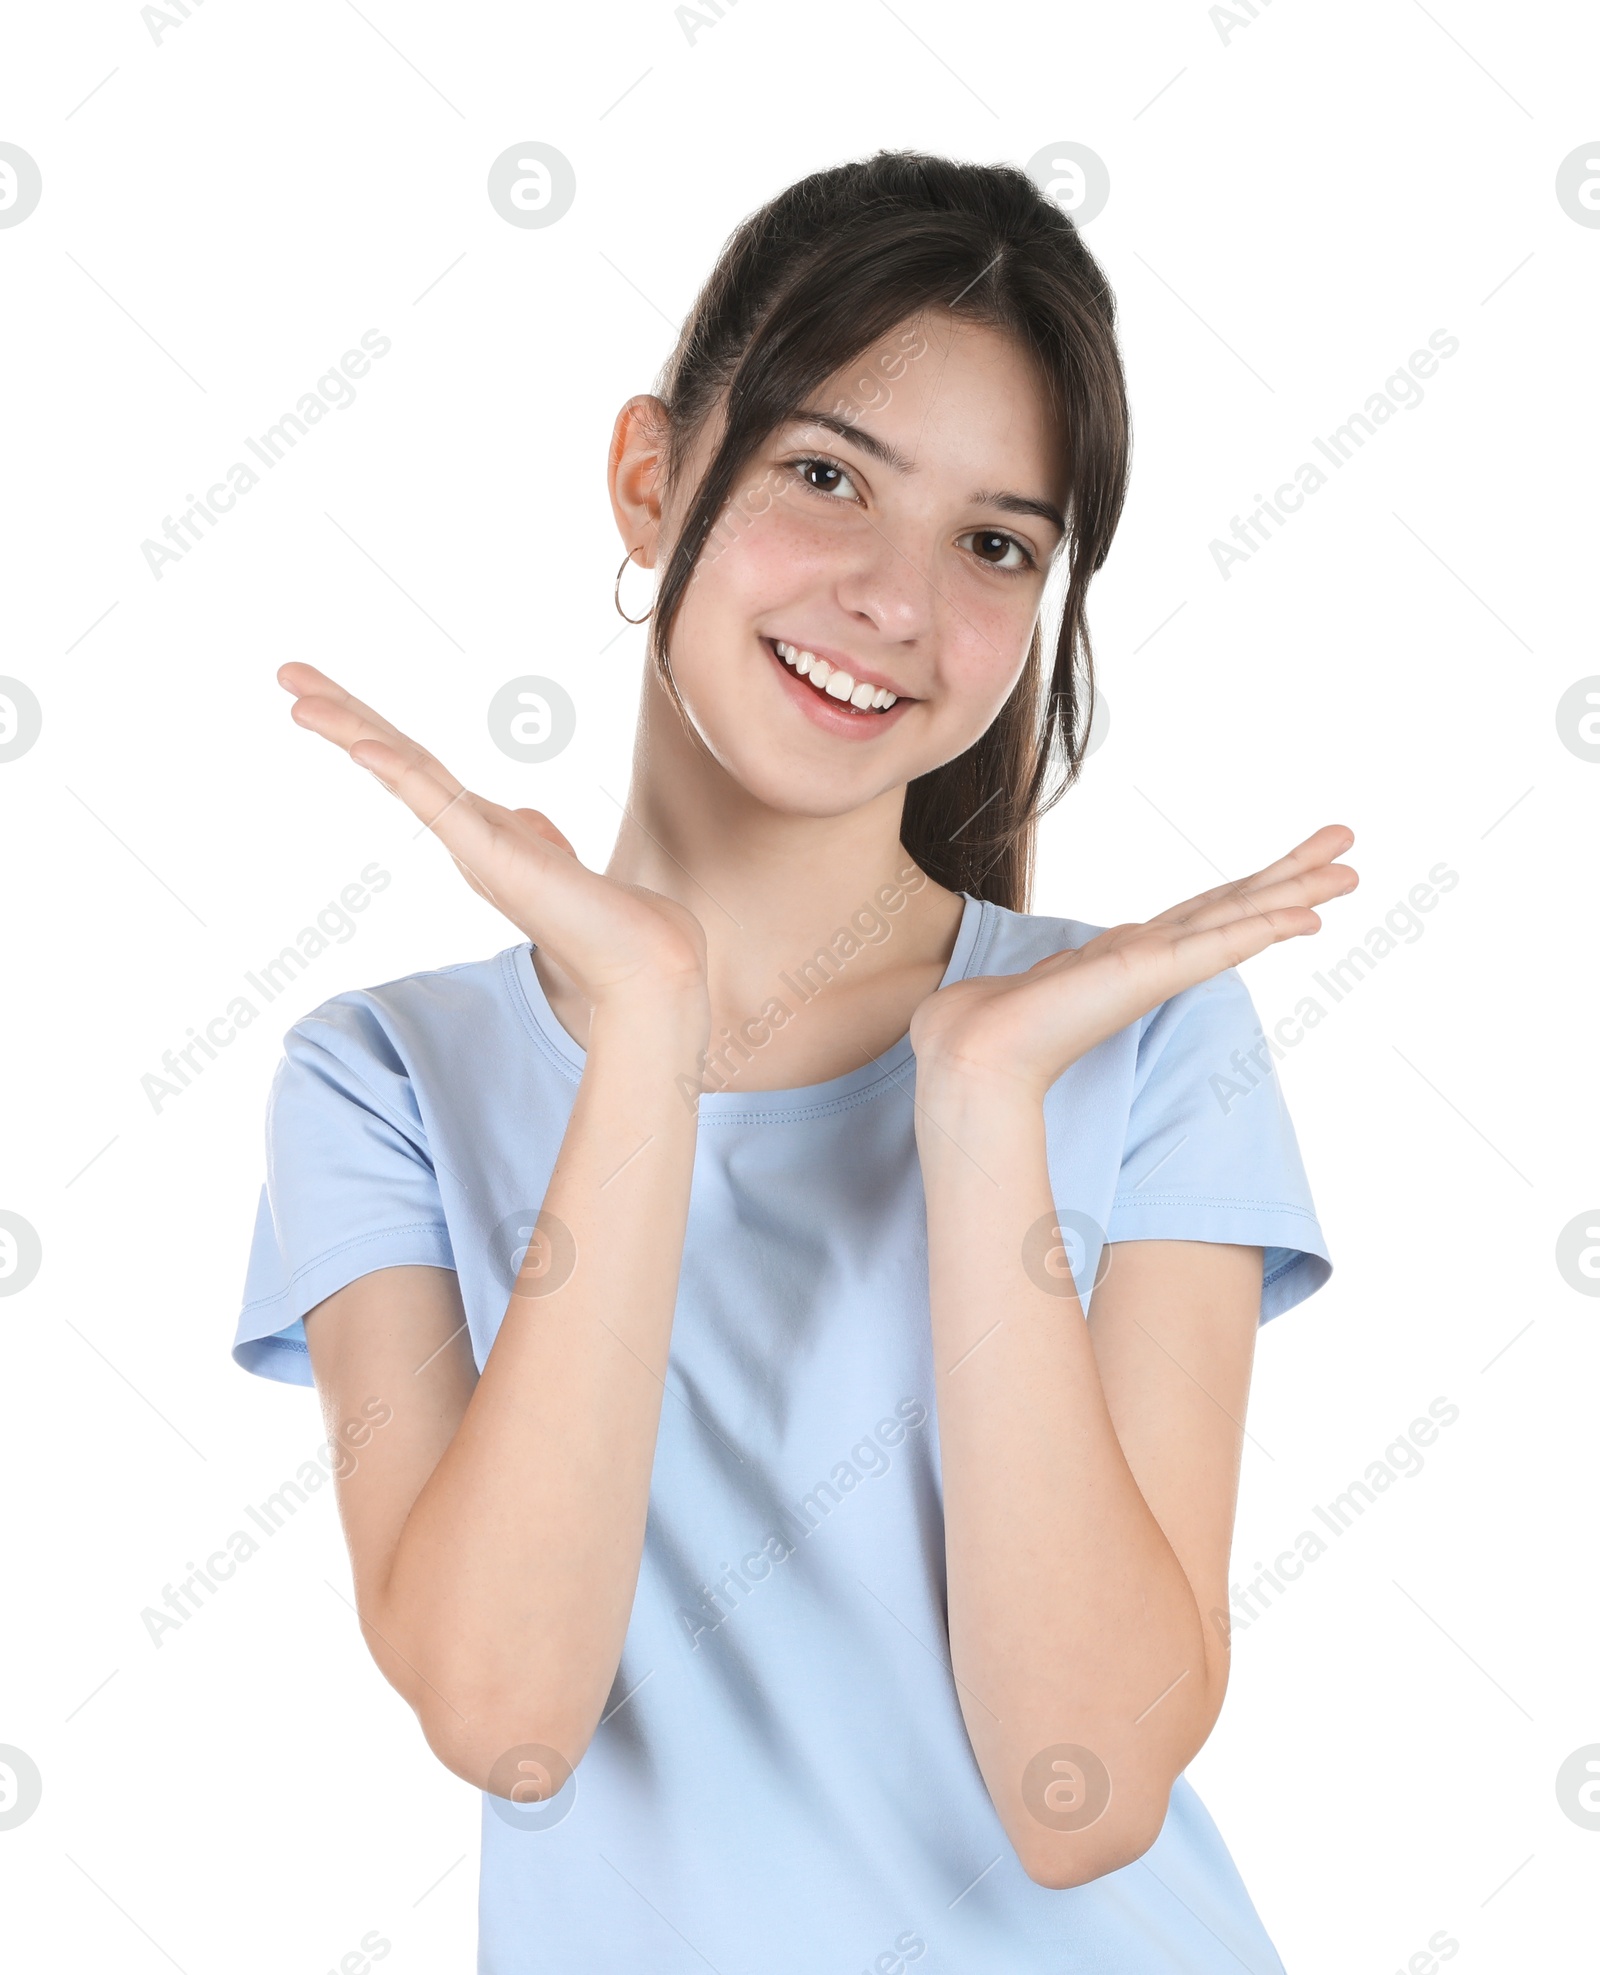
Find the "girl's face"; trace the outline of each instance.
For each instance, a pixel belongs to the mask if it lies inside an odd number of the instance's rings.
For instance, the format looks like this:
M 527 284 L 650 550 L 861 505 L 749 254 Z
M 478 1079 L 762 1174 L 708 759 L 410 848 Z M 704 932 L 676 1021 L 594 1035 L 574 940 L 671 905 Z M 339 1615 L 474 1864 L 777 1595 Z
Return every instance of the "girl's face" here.
M 721 767 L 762 803 L 783 813 L 839 816 L 963 753 L 993 721 L 1023 668 L 1051 561 L 1062 541 L 1068 478 L 1064 446 L 1033 365 L 1007 336 L 939 313 L 908 321 L 835 376 L 755 454 L 703 552 L 671 635 L 672 673 L 698 732 Z M 687 464 L 680 493 L 697 486 L 719 432 L 707 430 Z M 663 536 L 671 541 L 686 503 L 679 497 L 662 515 Z M 647 543 L 646 556 L 659 563 L 661 544 Z

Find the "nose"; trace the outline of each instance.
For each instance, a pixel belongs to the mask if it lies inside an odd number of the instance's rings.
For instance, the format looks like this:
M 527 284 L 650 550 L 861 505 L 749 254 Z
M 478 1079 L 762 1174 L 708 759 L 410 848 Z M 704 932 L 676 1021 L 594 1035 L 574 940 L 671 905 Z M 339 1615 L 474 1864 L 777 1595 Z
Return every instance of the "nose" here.
M 858 623 L 869 625 L 885 644 L 905 644 L 927 637 L 933 626 L 939 598 L 925 549 L 899 541 L 877 525 L 864 529 L 849 563 L 836 580 L 836 594 L 841 608 Z

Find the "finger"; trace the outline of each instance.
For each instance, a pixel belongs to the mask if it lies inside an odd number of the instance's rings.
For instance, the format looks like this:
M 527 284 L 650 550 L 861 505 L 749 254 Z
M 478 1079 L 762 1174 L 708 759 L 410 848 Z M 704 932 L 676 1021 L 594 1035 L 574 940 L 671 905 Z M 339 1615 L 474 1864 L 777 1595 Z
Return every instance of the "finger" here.
M 417 761 L 387 743 L 365 738 L 351 747 L 352 758 L 370 769 L 442 843 L 471 887 L 499 910 L 506 892 L 526 885 L 530 866 L 546 875 L 569 876 L 578 860 L 558 831 L 535 811 L 511 812 L 461 786 L 451 790 L 435 771 L 429 756 Z M 528 822 L 544 825 L 537 833 L 526 826 Z
M 351 745 L 351 758 L 374 774 L 444 845 L 454 858 L 492 889 L 508 860 L 506 824 L 510 814 L 453 781 L 424 751 L 366 737 Z M 526 853 L 538 856 L 543 846 L 528 844 Z
M 1178 921 L 1219 900 L 1230 898 L 1238 899 L 1255 889 L 1325 866 L 1354 842 L 1354 833 L 1345 826 L 1329 825 L 1320 829 L 1272 864 L 1242 879 L 1229 880 L 1171 908 L 1156 921 Z
M 366 734 L 348 744 L 349 756 L 410 808 L 429 828 L 455 806 L 481 803 L 422 749 L 400 737 L 398 745 Z
M 1325 866 L 1354 843 L 1354 833 L 1347 826 L 1329 825 L 1320 829 L 1275 862 L 1243 879 L 1229 880 L 1170 908 L 1149 923 L 1156 924 L 1174 924 L 1182 922 L 1221 899 L 1230 898 L 1237 900 L 1257 888 Z
M 297 696 L 291 710 L 291 719 L 347 750 L 354 741 L 364 738 L 382 740 L 394 745 L 419 746 L 378 712 L 332 681 L 323 679 L 318 686 Z
M 1179 919 L 1165 918 L 1167 931 L 1205 930 L 1227 923 L 1238 916 L 1299 907 L 1315 907 L 1354 890 L 1359 882 L 1358 875 L 1348 866 L 1334 862 L 1273 883 L 1219 894 Z
M 1309 907 L 1291 906 L 1244 914 L 1221 926 L 1184 933 L 1171 942 L 1171 958 L 1178 984 L 1174 991 L 1205 981 L 1285 939 L 1318 931 L 1322 923 L 1318 914 Z
M 399 732 L 372 708 L 359 700 L 335 680 L 311 665 L 301 662 L 291 662 L 281 666 L 277 674 L 278 682 L 301 703 L 324 702 L 317 710 L 318 719 L 348 715 L 355 715 L 376 734 L 393 737 Z
M 290 716 L 298 723 L 348 751 L 360 740 L 369 739 L 383 742 L 404 752 L 415 764 L 424 766 L 454 794 L 463 786 L 437 758 L 332 679 L 307 664 L 293 663 L 281 667 L 278 677 L 286 689 L 297 694 Z
M 575 859 L 577 855 L 575 848 L 551 820 L 541 812 L 525 808 L 521 808 L 509 813 L 524 822 L 545 840 Z

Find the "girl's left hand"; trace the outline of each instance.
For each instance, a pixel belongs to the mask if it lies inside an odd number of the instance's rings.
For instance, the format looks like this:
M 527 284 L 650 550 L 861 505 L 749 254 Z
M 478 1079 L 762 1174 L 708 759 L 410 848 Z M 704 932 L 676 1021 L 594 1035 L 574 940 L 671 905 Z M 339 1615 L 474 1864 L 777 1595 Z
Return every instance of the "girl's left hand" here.
M 910 1028 L 920 1083 L 952 1077 L 1013 1086 L 1038 1099 L 1074 1060 L 1166 1000 L 1286 938 L 1318 931 L 1322 922 L 1313 907 L 1354 888 L 1359 880 L 1351 867 L 1329 861 L 1353 844 L 1353 831 L 1329 824 L 1263 871 L 1202 893 L 1143 923 L 1114 925 L 1078 949 L 1063 950 L 1014 975 L 972 978 L 938 990 L 917 1007 Z

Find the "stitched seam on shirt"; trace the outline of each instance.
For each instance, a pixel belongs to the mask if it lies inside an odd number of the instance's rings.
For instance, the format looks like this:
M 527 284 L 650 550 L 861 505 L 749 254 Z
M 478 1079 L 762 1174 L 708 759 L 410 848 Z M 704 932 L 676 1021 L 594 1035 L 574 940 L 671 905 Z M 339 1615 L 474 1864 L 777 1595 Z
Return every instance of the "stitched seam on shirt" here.
M 796 1109 L 752 1110 L 721 1112 L 699 1111 L 698 1122 L 703 1125 L 802 1122 L 846 1110 L 878 1094 L 884 1082 L 894 1078 L 895 1071 L 885 1070 L 883 1075 L 856 1092 L 834 1099 Z M 532 1008 L 529 992 L 515 974 L 515 960 L 508 960 L 508 969 L 513 973 L 507 987 L 524 1025 L 546 1058 L 572 1082 L 581 1083 L 581 1071 L 564 1056 L 545 1033 Z
M 909 1059 L 907 1064 L 884 1069 L 881 1075 L 857 1090 L 835 1098 L 800 1107 L 699 1113 L 699 1122 L 704 1126 L 727 1124 L 776 1124 L 806 1122 L 852 1109 L 877 1097 L 886 1084 L 900 1082 L 900 1070 L 911 1066 L 915 1059 Z
M 885 1081 L 895 1081 L 896 1070 L 884 1070 L 883 1075 L 849 1095 L 794 1109 L 757 1109 L 714 1113 L 700 1110 L 697 1121 L 703 1125 L 732 1124 L 800 1123 L 840 1113 L 879 1096 Z M 507 990 L 524 1025 L 547 1059 L 573 1083 L 581 1083 L 582 1069 L 568 1060 L 546 1033 L 535 1012 L 531 992 L 519 977 L 516 963 L 521 947 L 502 950 Z M 959 978 L 965 980 L 977 973 L 992 941 L 996 923 L 979 900 L 979 924 L 968 959 Z
M 699 1113 L 699 1122 L 704 1125 L 729 1124 L 802 1123 L 841 1113 L 880 1096 L 885 1082 L 902 1083 L 900 1072 L 908 1068 L 915 1079 L 915 1053 L 907 1057 L 905 1063 L 884 1069 L 882 1075 L 851 1093 L 802 1107 Z M 982 969 L 980 964 L 992 941 L 995 923 L 980 899 L 978 925 L 971 951 L 960 975 L 947 984 L 971 978 Z
M 1292 1253 L 1287 1261 L 1265 1275 L 1263 1281 L 1263 1289 L 1269 1287 L 1307 1262 L 1325 1259 L 1306 1251 L 1297 1251 Z
M 972 978 L 981 972 L 981 963 L 988 951 L 998 926 L 998 919 L 984 908 L 985 901 L 979 900 L 980 915 L 978 928 L 968 960 L 959 979 L 964 980 Z M 953 980 L 949 985 L 958 984 Z
M 534 1011 L 531 992 L 518 975 L 517 958 L 524 950 L 520 947 L 502 950 L 503 976 L 508 994 L 525 1028 L 547 1060 L 575 1085 L 581 1083 L 582 1069 L 568 1060 L 545 1032 Z M 527 965 L 532 965 L 530 952 Z
M 1234 1196 L 1208 1196 L 1186 1193 L 1159 1193 L 1152 1195 L 1117 1194 L 1112 1203 L 1113 1212 L 1119 1207 L 1137 1208 L 1147 1206 L 1190 1206 L 1210 1208 L 1240 1208 L 1278 1212 L 1315 1222 L 1315 1216 L 1289 1202 Z
M 398 1236 L 422 1232 L 443 1233 L 448 1241 L 449 1229 L 445 1223 L 417 1222 L 384 1229 L 351 1238 L 323 1252 L 303 1265 L 293 1273 L 284 1289 L 271 1296 L 256 1299 L 241 1306 L 241 1315 L 283 1301 L 302 1279 L 329 1261 L 353 1248 Z

